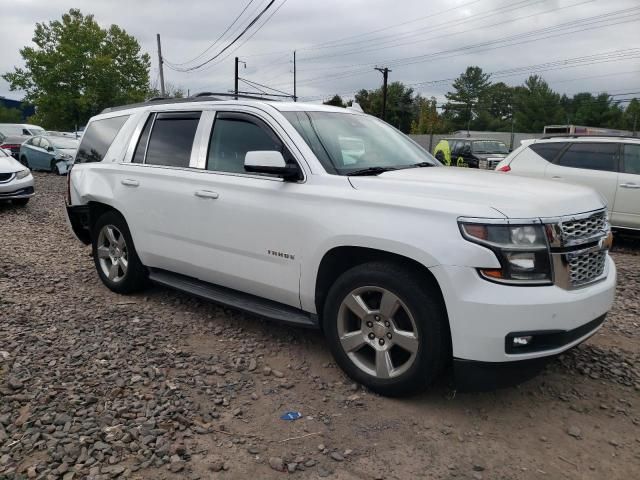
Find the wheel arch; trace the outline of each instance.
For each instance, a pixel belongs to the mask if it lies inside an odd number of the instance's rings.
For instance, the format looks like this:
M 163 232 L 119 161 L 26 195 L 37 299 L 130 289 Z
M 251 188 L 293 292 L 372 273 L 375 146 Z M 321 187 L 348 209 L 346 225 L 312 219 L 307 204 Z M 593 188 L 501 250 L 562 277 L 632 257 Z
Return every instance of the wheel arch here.
M 315 306 L 320 320 L 318 324 L 322 325 L 321 318 L 325 301 L 329 290 L 337 278 L 346 271 L 354 267 L 365 263 L 377 261 L 391 262 L 401 266 L 414 273 L 422 279 L 437 294 L 446 319 L 446 328 L 448 340 L 448 348 L 451 349 L 451 340 L 450 327 L 446 307 L 442 290 L 437 280 L 430 270 L 423 264 L 409 257 L 400 254 L 378 249 L 359 246 L 337 246 L 326 252 L 322 258 L 317 271 L 314 291 L 315 295 Z

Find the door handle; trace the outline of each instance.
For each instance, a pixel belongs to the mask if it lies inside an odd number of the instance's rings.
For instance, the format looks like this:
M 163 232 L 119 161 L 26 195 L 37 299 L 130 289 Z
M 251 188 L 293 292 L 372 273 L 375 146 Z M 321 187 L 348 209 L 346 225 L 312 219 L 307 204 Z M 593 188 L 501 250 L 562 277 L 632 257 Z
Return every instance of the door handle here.
M 631 183 L 625 183 L 618 185 L 623 188 L 636 189 L 640 189 L 640 185 L 639 184 Z
M 562 177 L 560 176 L 553 176 L 550 178 L 554 179 L 559 180 L 557 179 L 562 179 Z
M 195 196 L 202 198 L 215 199 L 219 198 L 219 194 L 216 192 L 205 190 L 199 190 L 195 192 Z
M 121 179 L 121 184 L 126 186 L 137 187 L 139 186 L 139 181 L 138 181 L 134 179 L 123 179 L 122 181 Z

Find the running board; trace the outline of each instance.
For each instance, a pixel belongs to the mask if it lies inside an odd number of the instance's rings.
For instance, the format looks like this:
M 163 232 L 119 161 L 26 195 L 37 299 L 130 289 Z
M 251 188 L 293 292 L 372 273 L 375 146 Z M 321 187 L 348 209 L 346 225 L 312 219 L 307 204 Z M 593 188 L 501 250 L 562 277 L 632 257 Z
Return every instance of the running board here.
M 191 294 L 222 305 L 241 310 L 262 317 L 280 322 L 311 328 L 318 328 L 318 322 L 316 316 L 290 306 L 231 289 L 208 283 L 204 281 L 160 269 L 150 268 L 149 278 L 152 282 Z

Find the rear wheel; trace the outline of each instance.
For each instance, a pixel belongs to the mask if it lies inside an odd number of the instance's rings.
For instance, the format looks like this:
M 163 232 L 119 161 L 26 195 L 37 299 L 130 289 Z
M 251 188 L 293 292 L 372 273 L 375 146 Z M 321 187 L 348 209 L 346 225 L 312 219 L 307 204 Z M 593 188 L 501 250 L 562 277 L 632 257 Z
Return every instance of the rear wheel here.
M 19 199 L 13 199 L 12 202 L 14 205 L 21 206 L 26 206 L 28 203 L 30 199 L 28 198 L 21 198 Z
M 114 292 L 121 293 L 132 293 L 143 289 L 146 285 L 147 272 L 137 255 L 126 221 L 119 213 L 112 211 L 104 213 L 97 221 L 92 232 L 92 246 L 94 261 L 98 274 L 105 285 Z
M 396 264 L 374 262 L 355 267 L 341 275 L 330 290 L 325 304 L 323 320 L 326 334 L 333 354 L 337 362 L 350 377 L 380 394 L 391 396 L 400 396 L 423 390 L 433 382 L 442 369 L 447 351 L 445 328 L 446 316 L 439 295 L 434 288 L 426 287 L 424 280 L 410 270 Z
M 21 157 L 20 155 L 20 160 L 19 160 L 22 165 L 28 168 L 29 168 L 29 164 L 28 160 L 26 156 L 22 155 Z

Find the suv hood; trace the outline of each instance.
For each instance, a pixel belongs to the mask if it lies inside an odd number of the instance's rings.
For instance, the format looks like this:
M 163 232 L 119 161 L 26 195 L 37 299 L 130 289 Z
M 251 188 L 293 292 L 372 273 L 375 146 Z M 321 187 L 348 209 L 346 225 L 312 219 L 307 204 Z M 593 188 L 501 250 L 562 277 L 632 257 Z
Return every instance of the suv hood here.
M 510 218 L 530 218 L 564 216 L 581 213 L 603 208 L 605 204 L 601 196 L 590 188 L 544 180 L 515 176 L 497 172 L 463 168 L 445 167 L 432 167 L 428 168 L 415 168 L 386 172 L 378 176 L 360 177 L 348 177 L 355 190 L 376 191 L 382 194 L 392 194 L 418 196 L 436 200 L 470 204 L 469 212 L 459 211 L 460 216 L 471 215 L 479 204 L 491 208 Z
M 0 156 L 0 173 L 13 173 L 24 169 L 25 167 L 12 157 L 10 156 L 4 157 L 6 156 Z

